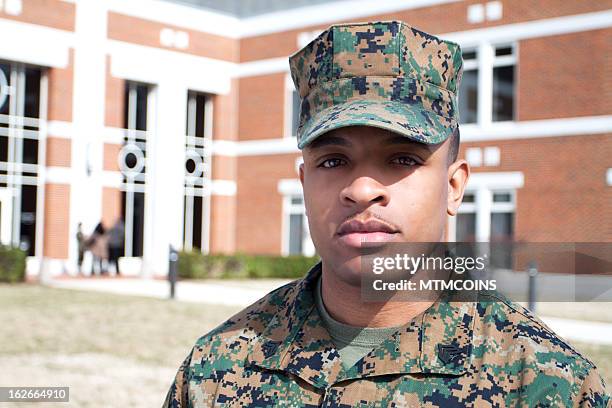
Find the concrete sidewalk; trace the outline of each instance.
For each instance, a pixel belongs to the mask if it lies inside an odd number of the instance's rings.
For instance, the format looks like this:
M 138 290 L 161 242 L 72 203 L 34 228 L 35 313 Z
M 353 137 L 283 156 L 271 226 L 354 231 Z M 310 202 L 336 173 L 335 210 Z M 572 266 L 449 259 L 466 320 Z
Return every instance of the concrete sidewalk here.
M 273 280 L 235 280 L 179 281 L 176 286 L 176 300 L 182 301 L 215 304 L 244 307 L 253 303 L 271 291 L 291 281 L 275 279 Z M 164 299 L 168 299 L 170 291 L 169 283 L 164 280 L 129 278 L 99 278 L 66 278 L 54 279 L 48 282 L 48 286 L 59 288 L 112 293 L 116 294 L 142 296 Z M 543 321 L 560 336 L 565 339 L 595 344 L 612 345 L 612 323 L 568 319 L 555 317 L 539 316 Z
M 213 280 L 200 282 L 186 281 L 177 282 L 175 290 L 175 299 L 180 301 L 215 304 L 244 307 L 251 304 L 276 288 L 290 282 L 290 280 L 275 280 L 237 280 L 231 281 Z M 132 278 L 95 278 L 63 278 L 50 280 L 47 285 L 53 287 L 60 288 L 112 293 L 116 294 L 142 296 L 164 299 L 168 299 L 170 294 L 170 286 L 168 281 L 164 280 Z

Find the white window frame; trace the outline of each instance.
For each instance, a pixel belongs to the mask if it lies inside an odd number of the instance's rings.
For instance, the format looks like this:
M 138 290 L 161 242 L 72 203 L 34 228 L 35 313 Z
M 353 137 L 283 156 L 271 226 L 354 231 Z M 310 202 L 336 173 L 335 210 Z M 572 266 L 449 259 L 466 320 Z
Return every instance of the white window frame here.
M 292 132 L 293 106 L 293 92 L 296 91 L 293 81 L 290 74 L 285 74 L 284 97 L 284 117 L 283 138 L 294 138 L 297 136 Z
M 152 129 L 155 125 L 156 95 L 156 85 L 137 81 L 126 81 L 126 85 L 130 87 L 128 94 L 128 128 L 122 128 L 125 140 L 122 136 L 122 152 L 127 144 L 143 145 L 145 149 L 145 156 L 142 160 L 145 167 L 145 173 L 134 174 L 128 171 L 124 171 L 121 154 L 117 158 L 122 178 L 120 190 L 126 193 L 125 211 L 124 224 L 125 231 L 124 240 L 124 258 L 145 258 L 148 225 L 147 208 L 149 206 L 147 197 L 151 197 L 150 184 L 151 171 L 149 160 L 151 154 L 154 137 Z M 144 206 L 143 229 L 143 256 L 134 257 L 133 216 L 133 206 L 134 198 L 133 194 L 138 192 L 143 193 L 145 202 Z M 136 106 L 136 88 L 140 85 L 148 86 L 147 101 L 147 130 L 136 130 L 136 111 L 131 107 Z M 144 138 L 145 142 L 139 142 L 135 140 Z M 136 183 L 137 180 L 145 183 Z
M 471 176 L 464 194 L 474 194 L 475 199 L 473 203 L 462 203 L 458 210 L 458 214 L 465 213 L 476 213 L 476 224 L 475 233 L 477 242 L 489 242 L 491 231 L 491 214 L 496 213 L 506 213 L 511 212 L 516 213 L 516 193 L 519 188 L 523 187 L 524 183 L 524 177 L 522 172 L 498 172 L 493 173 L 476 173 Z M 448 218 L 448 238 L 450 242 L 456 242 L 456 217 L 453 216 Z M 493 202 L 493 193 L 509 193 L 511 197 L 511 201 L 506 203 L 497 203 Z
M 281 253 L 284 257 L 289 255 L 290 225 L 290 215 L 297 214 L 303 215 L 302 255 L 307 256 L 315 256 L 315 249 L 310 235 L 307 216 L 305 208 L 303 193 L 300 181 L 297 179 L 283 179 L 279 181 L 278 188 L 279 193 L 283 195 L 283 202 L 282 206 L 283 210 L 281 228 Z M 296 197 L 302 198 L 302 204 L 294 204 L 290 201 Z
M 0 165 L 8 174 L 0 175 L 0 180 L 8 185 L 2 188 L 2 197 L 11 203 L 5 203 L 2 210 L 3 224 L 1 233 L 3 243 L 17 247 L 21 246 L 21 187 L 27 185 L 36 187 L 36 206 L 35 213 L 36 223 L 34 248 L 35 246 L 34 258 L 42 259 L 43 254 L 44 214 L 46 154 L 47 124 L 48 74 L 47 70 L 40 66 L 30 66 L 22 62 L 1 59 L 3 63 L 10 66 L 10 87 L 4 84 L 2 97 L 10 98 L 8 115 L 0 115 L 0 121 L 9 125 L 5 128 L 0 128 L 2 135 L 8 138 L 7 162 Z M 38 118 L 25 117 L 25 92 L 26 70 L 29 66 L 40 70 L 39 113 Z M 37 164 L 30 164 L 17 161 L 15 156 L 21 156 L 23 152 L 23 143 L 26 138 L 38 141 L 38 151 Z M 36 174 L 35 176 L 26 176 L 19 174 L 20 170 Z M 24 129 L 24 126 L 38 127 L 38 130 Z M 7 215 L 7 208 L 10 212 L 10 216 Z
M 208 255 L 210 248 L 210 224 L 211 172 L 212 168 L 211 161 L 212 130 L 213 110 L 213 103 L 211 95 L 206 95 L 204 107 L 204 132 L 203 147 L 195 147 L 197 140 L 189 135 L 196 133 L 191 122 L 189 124 L 190 128 L 185 130 L 185 154 L 189 148 L 198 150 L 202 158 L 202 177 L 196 180 L 185 174 L 184 179 L 184 189 L 183 200 L 189 197 L 202 196 L 202 214 L 201 245 L 200 251 Z M 185 201 L 183 201 L 183 226 L 181 236 L 183 237 L 182 242 L 183 249 L 189 251 L 193 249 L 193 227 L 192 220 L 185 220 Z M 187 115 L 195 115 L 195 98 L 191 97 L 188 101 L 188 109 L 192 112 Z M 193 201 L 187 201 L 188 209 L 190 202 L 193 207 Z M 193 213 L 192 207 L 186 211 Z
M 493 121 L 493 69 L 497 67 L 510 66 L 514 66 L 516 75 L 518 64 L 518 59 L 519 47 L 518 42 L 501 42 L 497 43 L 481 42 L 475 47 L 466 48 L 463 52 L 476 51 L 476 59 L 465 61 L 463 67 L 463 71 L 477 70 L 477 90 L 478 94 L 477 109 L 477 119 L 476 123 L 465 123 L 460 126 L 470 126 L 489 127 L 494 123 L 496 124 L 513 123 L 517 120 L 505 121 Z M 495 56 L 496 49 L 510 47 L 512 47 L 512 55 Z M 517 95 L 516 88 L 517 80 L 513 82 L 515 102 L 513 105 L 513 117 L 516 118 L 517 101 Z

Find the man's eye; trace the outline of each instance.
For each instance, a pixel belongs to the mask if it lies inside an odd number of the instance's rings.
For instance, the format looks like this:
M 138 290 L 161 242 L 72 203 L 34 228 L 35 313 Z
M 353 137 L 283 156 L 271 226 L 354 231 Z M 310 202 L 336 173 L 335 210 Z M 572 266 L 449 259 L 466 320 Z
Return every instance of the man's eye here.
M 408 156 L 402 156 L 396 158 L 392 160 L 393 163 L 402 165 L 411 166 L 417 165 L 420 163 L 413 158 Z
M 338 166 L 342 164 L 344 161 L 343 159 L 335 158 L 330 158 L 332 159 L 327 159 L 322 162 L 319 166 L 320 167 L 329 168 L 333 168 Z

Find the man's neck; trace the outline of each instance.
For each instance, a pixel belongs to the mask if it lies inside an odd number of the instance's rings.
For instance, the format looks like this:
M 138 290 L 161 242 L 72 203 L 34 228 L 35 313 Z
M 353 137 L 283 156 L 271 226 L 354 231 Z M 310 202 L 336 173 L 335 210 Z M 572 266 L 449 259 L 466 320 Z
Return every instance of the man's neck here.
M 325 307 L 331 317 L 340 322 L 351 326 L 362 327 L 386 327 L 401 326 L 407 323 L 427 309 L 435 302 L 432 301 L 419 301 L 415 302 L 405 301 L 373 302 L 364 302 L 361 297 L 361 287 L 349 284 L 338 278 L 337 274 L 323 266 L 322 283 L 322 296 Z

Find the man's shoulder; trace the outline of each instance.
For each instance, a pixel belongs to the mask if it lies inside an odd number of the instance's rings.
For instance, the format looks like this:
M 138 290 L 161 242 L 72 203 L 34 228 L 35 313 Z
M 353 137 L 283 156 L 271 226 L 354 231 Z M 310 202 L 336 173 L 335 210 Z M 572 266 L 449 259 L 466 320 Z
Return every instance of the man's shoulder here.
M 557 334 L 540 319 L 523 306 L 510 300 L 497 292 L 488 292 L 480 295 L 476 305 L 473 346 L 473 360 L 477 366 L 484 366 L 498 377 L 503 376 L 509 379 L 513 377 L 521 377 L 521 386 L 526 393 L 535 393 L 539 390 L 552 387 L 567 392 L 566 399 L 592 404 L 586 406 L 604 406 L 608 398 L 605 393 L 605 384 L 594 363 L 578 351 L 564 339 Z
M 302 279 L 298 279 L 288 283 L 270 292 L 263 297 L 231 317 L 209 332 L 200 337 L 195 344 L 192 355 L 192 361 L 197 360 L 201 357 L 205 358 L 209 364 L 218 359 L 229 360 L 240 360 L 245 357 L 251 343 L 263 334 L 279 311 L 286 308 L 290 299 L 294 298 L 295 291 L 299 290 L 299 285 Z
M 480 321 L 481 330 L 487 331 L 489 341 L 496 342 L 502 341 L 519 348 L 525 356 L 530 356 L 534 359 L 545 361 L 549 359 L 552 354 L 568 363 L 573 363 L 574 368 L 588 370 L 594 367 L 593 363 L 553 330 L 543 321 L 522 305 L 509 299 L 498 292 L 480 293 L 476 308 L 476 313 Z

